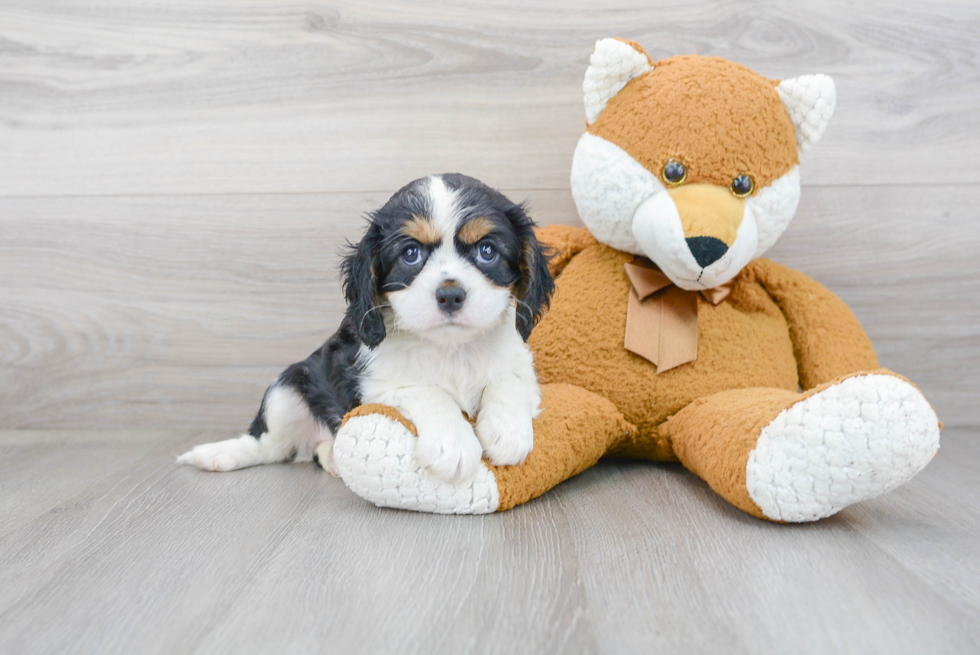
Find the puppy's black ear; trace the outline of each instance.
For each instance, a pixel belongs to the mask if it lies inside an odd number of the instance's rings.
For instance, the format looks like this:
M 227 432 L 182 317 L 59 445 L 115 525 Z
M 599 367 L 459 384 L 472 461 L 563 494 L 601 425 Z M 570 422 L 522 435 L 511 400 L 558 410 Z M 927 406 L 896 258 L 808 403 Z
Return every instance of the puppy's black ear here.
M 383 302 L 379 292 L 378 269 L 378 258 L 381 241 L 380 231 L 372 224 L 363 238 L 357 245 L 348 243 L 349 249 L 341 264 L 344 294 L 348 304 L 347 315 L 358 335 L 367 346 L 373 349 L 384 340 L 386 333 L 381 306 Z
M 548 262 L 552 254 L 551 249 L 538 242 L 534 232 L 535 223 L 527 216 L 525 205 L 515 205 L 506 213 L 516 230 L 521 242 L 521 252 L 519 266 L 520 278 L 515 289 L 515 295 L 518 301 L 516 327 L 526 342 L 533 328 L 548 309 L 554 289 L 554 281 L 548 267 Z

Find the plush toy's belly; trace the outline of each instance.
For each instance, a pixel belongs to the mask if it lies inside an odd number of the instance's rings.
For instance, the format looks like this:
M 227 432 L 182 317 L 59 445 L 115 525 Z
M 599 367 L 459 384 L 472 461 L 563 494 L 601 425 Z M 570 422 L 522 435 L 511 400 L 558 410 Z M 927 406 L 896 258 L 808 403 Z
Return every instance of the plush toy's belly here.
M 771 297 L 755 279 L 751 263 L 738 277 L 730 298 L 717 306 L 701 300 L 699 304 L 698 359 L 658 374 L 655 365 L 623 348 L 629 288 L 622 264 L 633 259 L 631 255 L 600 245 L 588 248 L 573 258 L 557 280 L 557 288 L 550 310 L 528 340 L 534 352 L 538 375 L 542 383 L 564 382 L 574 384 L 609 398 L 640 431 L 636 441 L 619 449 L 618 454 L 666 460 L 675 459 L 669 444 L 657 435 L 657 426 L 699 397 L 734 388 L 773 387 L 794 390 L 798 388 L 797 367 L 786 321 Z

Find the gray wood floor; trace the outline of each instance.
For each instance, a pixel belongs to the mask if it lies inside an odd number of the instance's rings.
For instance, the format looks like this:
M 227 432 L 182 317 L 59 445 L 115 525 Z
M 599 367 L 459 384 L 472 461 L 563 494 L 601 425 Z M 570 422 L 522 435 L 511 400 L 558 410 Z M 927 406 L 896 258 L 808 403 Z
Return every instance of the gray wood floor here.
M 211 474 L 173 465 L 172 456 L 213 433 L 142 431 L 0 431 L 0 576 L 0 651 L 12 653 L 193 653 L 217 652 L 432 653 L 593 653 L 656 652 L 745 653 L 976 653 L 980 647 L 980 480 L 974 467 L 980 455 L 977 431 L 947 431 L 939 457 L 917 478 L 893 494 L 855 506 L 818 524 L 785 527 L 749 518 L 720 500 L 704 484 L 680 468 L 635 462 L 605 462 L 524 507 L 489 517 L 443 517 L 374 508 L 310 464 L 268 466 L 227 474 Z
M 222 0 L 0 0 L 0 653 L 416 652 L 976 653 L 980 648 L 980 237 L 980 6 L 975 0 L 650 1 Z M 919 383 L 947 425 L 938 459 L 904 488 L 812 526 L 780 526 L 753 520 L 727 505 L 681 468 L 607 461 L 521 509 L 488 517 L 439 517 L 375 509 L 309 465 L 273 466 L 216 476 L 174 466 L 173 457 L 191 444 L 226 436 L 247 425 L 269 379 L 320 344 L 337 323 L 344 307 L 336 279 L 337 249 L 361 230 L 361 217 L 413 177 L 458 169 L 529 201 L 538 222 L 578 224 L 568 187 L 571 154 L 584 125 L 580 83 L 595 39 L 615 35 L 636 39 L 656 58 L 693 52 L 735 59 L 772 78 L 824 71 L 837 80 L 838 110 L 822 142 L 802 160 L 803 197 L 797 217 L 770 256 L 820 279 L 849 303 L 875 343 L 883 363 Z

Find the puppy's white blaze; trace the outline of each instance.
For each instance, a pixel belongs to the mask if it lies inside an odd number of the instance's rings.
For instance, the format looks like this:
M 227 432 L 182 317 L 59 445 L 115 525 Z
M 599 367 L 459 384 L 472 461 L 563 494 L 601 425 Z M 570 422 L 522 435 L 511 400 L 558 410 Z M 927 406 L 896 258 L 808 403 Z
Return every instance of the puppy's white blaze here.
M 457 210 L 457 194 L 446 187 L 440 176 L 430 176 L 428 185 L 429 203 L 431 210 L 430 219 L 443 236 L 443 243 L 451 243 L 458 227 L 459 216 Z

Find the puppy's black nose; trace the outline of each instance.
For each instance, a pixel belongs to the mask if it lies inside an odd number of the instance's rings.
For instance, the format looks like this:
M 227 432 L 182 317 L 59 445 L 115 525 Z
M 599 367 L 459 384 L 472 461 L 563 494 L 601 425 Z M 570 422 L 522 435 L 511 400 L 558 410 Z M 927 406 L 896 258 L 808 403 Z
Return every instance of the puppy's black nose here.
M 453 284 L 440 287 L 435 294 L 439 308 L 444 312 L 451 314 L 461 308 L 466 297 L 466 293 L 464 289 L 457 285 Z
M 708 266 L 715 262 L 725 254 L 729 248 L 724 242 L 717 238 L 713 237 L 693 237 L 686 239 L 688 246 L 698 265 L 703 268 Z

